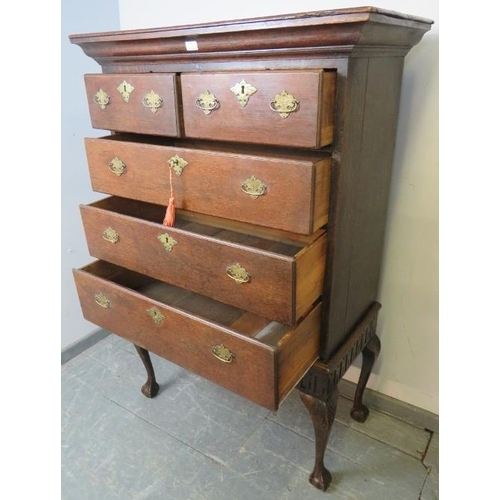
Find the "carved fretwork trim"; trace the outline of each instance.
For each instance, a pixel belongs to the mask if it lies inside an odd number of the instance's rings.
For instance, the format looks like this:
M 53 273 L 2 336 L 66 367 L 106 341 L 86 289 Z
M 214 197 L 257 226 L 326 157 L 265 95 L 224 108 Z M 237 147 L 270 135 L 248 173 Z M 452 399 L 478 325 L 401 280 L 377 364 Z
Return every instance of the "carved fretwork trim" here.
M 366 346 L 375 334 L 377 322 L 378 312 L 381 307 L 379 303 L 374 303 L 367 313 L 339 349 L 329 361 L 317 361 L 297 386 L 300 391 L 311 395 L 323 400 L 327 400 L 332 393 L 333 389 L 337 384 L 356 358 Z

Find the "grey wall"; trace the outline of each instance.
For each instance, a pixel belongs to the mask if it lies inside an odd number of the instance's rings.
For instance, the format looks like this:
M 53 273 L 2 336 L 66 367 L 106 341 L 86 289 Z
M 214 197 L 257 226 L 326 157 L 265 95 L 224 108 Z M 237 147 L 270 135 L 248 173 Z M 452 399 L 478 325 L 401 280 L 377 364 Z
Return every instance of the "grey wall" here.
M 61 333 L 62 348 L 66 348 L 75 342 L 96 330 L 96 326 L 83 319 L 72 276 L 72 268 L 80 267 L 93 260 L 88 253 L 80 217 L 79 203 L 88 203 L 104 196 L 91 191 L 83 142 L 85 136 L 93 137 L 106 134 L 106 132 L 92 129 L 90 123 L 84 88 L 83 73 L 100 72 L 100 67 L 92 60 L 86 56 L 78 46 L 70 44 L 68 35 L 75 33 L 115 30 L 119 29 L 119 15 L 118 0 L 96 1 L 63 0 L 61 4 L 61 87 L 62 93 L 61 116 L 61 246 L 61 310 L 62 314 Z

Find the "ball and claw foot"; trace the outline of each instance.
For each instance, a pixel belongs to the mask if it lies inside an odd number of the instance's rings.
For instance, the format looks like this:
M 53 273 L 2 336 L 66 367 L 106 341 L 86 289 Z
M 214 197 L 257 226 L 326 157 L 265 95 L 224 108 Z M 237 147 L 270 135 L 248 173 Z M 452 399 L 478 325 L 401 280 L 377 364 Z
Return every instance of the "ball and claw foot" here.
M 154 398 L 158 394 L 159 390 L 159 386 L 156 380 L 155 375 L 150 356 L 149 352 L 145 349 L 139 346 L 134 344 L 138 354 L 142 361 L 146 369 L 147 373 L 147 380 L 145 384 L 141 387 L 141 391 L 143 395 L 149 398 Z
M 352 419 L 360 423 L 364 423 L 367 419 L 369 415 L 369 409 L 366 405 L 362 404 L 361 406 L 357 407 L 353 407 L 351 410 L 350 415 Z
M 369 415 L 369 410 L 367 406 L 362 403 L 364 392 L 374 364 L 380 352 L 381 348 L 380 340 L 375 333 L 362 351 L 363 361 L 359 381 L 356 390 L 354 398 L 353 406 L 350 413 L 351 417 L 356 421 L 363 424 L 367 419 Z
M 324 492 L 327 490 L 332 480 L 332 476 L 330 472 L 323 466 L 319 470 L 314 469 L 309 477 L 309 482 L 316 488 Z
M 141 387 L 141 391 L 143 395 L 149 398 L 153 398 L 158 394 L 159 390 L 159 384 L 156 382 L 151 383 L 153 384 L 146 383 Z

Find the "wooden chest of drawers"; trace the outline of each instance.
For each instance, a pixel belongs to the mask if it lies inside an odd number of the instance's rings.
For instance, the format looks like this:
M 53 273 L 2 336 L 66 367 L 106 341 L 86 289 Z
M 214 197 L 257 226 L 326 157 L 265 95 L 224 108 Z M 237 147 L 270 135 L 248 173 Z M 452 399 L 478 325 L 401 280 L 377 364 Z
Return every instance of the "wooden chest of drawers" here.
M 104 74 L 84 75 L 92 126 L 113 134 L 84 140 L 93 190 L 110 195 L 80 209 L 90 254 L 98 260 L 73 273 L 85 318 L 134 343 L 147 369 L 148 379 L 142 390 L 150 398 L 159 392 L 148 352 L 154 352 L 273 411 L 295 386 L 310 411 L 316 434 L 316 459 L 310 482 L 325 490 L 332 479 L 322 460 L 335 413 L 338 381 L 357 355 L 363 351 L 363 369 L 351 416 L 363 422 L 369 411 L 362 403 L 363 390 L 381 345 L 375 332 L 378 307 L 377 291 L 404 56 L 430 27 L 432 21 L 374 8 L 359 8 L 170 28 L 76 35 L 70 38 L 101 65 Z M 175 199 L 176 216 L 173 224 L 163 224 L 169 198 Z

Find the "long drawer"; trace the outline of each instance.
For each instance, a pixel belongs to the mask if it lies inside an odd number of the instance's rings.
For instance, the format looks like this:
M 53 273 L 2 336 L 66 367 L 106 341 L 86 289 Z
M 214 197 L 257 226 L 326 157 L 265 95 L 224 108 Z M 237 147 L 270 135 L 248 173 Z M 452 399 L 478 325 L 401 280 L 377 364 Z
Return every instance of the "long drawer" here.
M 270 238 L 239 232 L 234 224 L 228 228 L 208 222 L 204 223 L 192 218 L 189 213 L 179 213 L 174 227 L 166 227 L 161 224 L 166 209 L 161 206 L 115 197 L 110 197 L 88 205 L 80 207 L 90 255 L 136 271 L 183 288 L 286 324 L 294 324 L 303 317 L 322 293 L 326 246 L 326 233 L 321 229 L 309 237 L 287 241 L 278 232 L 273 240 L 273 233 L 269 232 Z
M 99 129 L 127 132 L 172 136 L 179 136 L 181 132 L 179 124 L 179 109 L 177 93 L 176 75 L 169 73 L 160 73 L 156 74 L 85 74 L 85 83 L 92 126 Z
M 170 195 L 170 168 L 173 172 L 172 185 L 177 207 L 196 212 L 302 234 L 310 234 L 327 223 L 330 186 L 331 156 L 312 152 L 277 152 L 267 149 L 248 151 L 242 148 L 217 148 L 206 143 L 186 144 L 179 141 L 149 137 L 145 138 L 124 134 L 100 138 L 85 138 L 85 144 L 92 186 L 95 191 L 158 204 L 166 204 Z
M 316 305 L 307 316 L 293 328 L 261 318 L 243 310 L 232 307 L 103 261 L 97 261 L 79 270 L 74 270 L 74 276 L 84 316 L 87 320 L 200 375 L 269 409 L 276 410 L 278 406 L 317 358 L 319 345 L 320 305 Z

